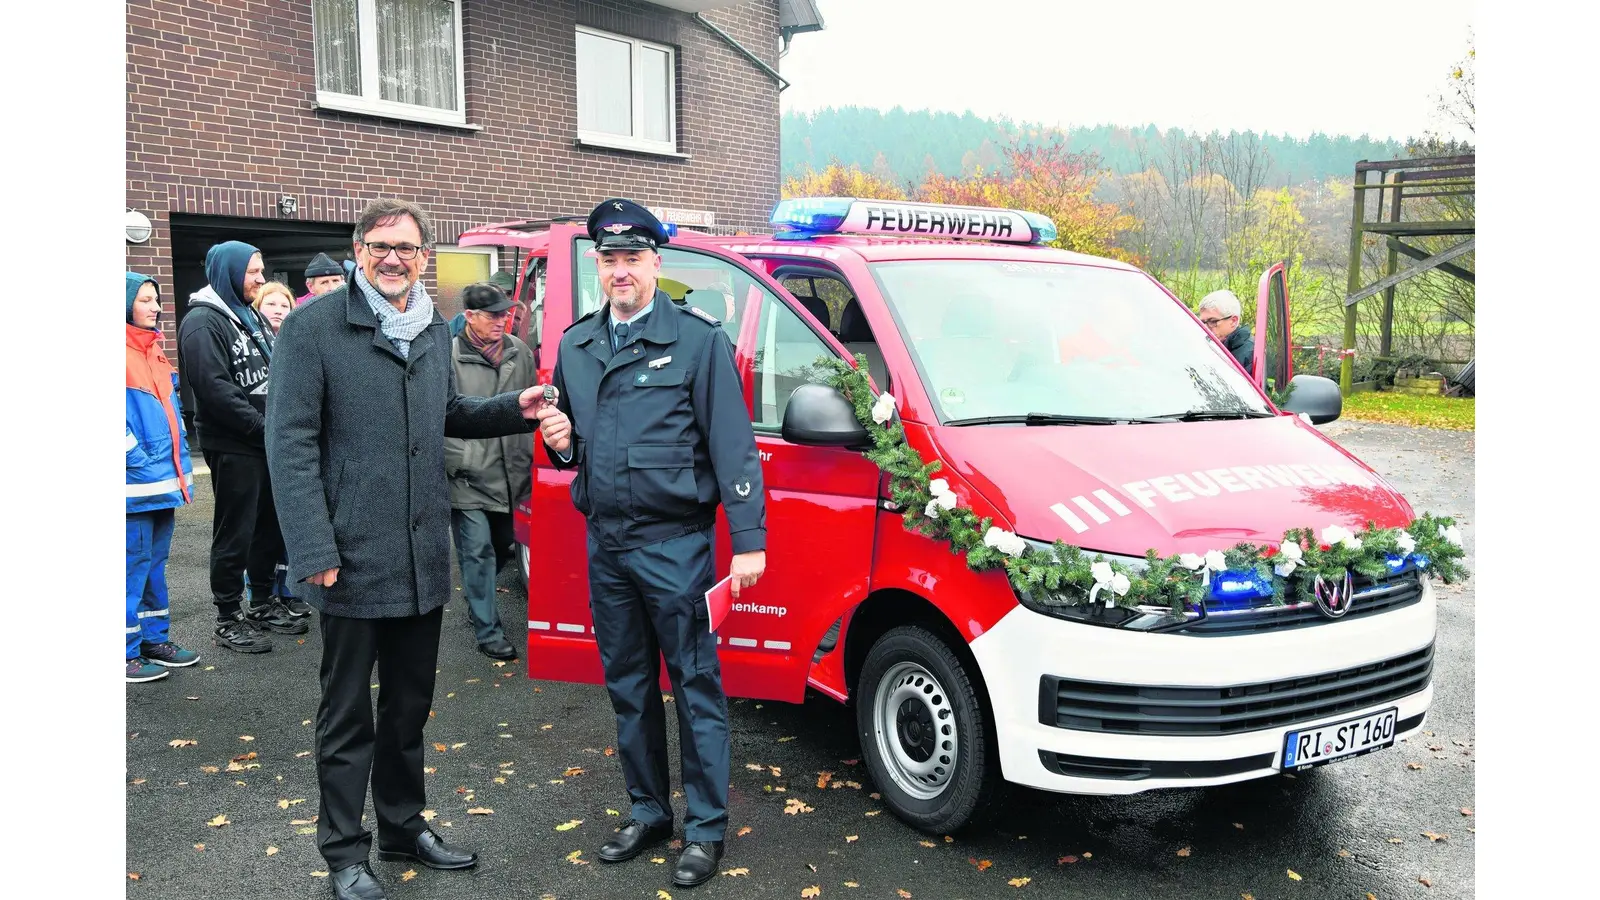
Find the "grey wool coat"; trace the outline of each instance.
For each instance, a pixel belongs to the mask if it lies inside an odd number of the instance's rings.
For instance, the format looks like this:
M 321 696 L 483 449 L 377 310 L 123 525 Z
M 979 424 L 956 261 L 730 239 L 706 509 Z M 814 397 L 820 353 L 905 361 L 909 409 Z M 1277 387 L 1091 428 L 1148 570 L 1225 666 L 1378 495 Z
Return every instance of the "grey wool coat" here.
M 515 391 L 481 399 L 458 395 L 448 328 L 436 311 L 430 325 L 409 344 L 409 359 L 402 358 L 378 327 L 377 317 L 360 293 L 342 288 L 309 300 L 286 317 L 274 347 L 274 377 L 266 414 L 266 450 L 275 501 L 296 594 L 325 614 L 359 618 L 388 618 L 425 614 L 444 605 L 451 594 L 449 486 L 445 475 L 445 437 L 484 438 L 531 433 L 536 423 L 523 418 Z M 328 589 L 303 582 L 308 576 L 335 567 L 339 569 L 336 583 Z

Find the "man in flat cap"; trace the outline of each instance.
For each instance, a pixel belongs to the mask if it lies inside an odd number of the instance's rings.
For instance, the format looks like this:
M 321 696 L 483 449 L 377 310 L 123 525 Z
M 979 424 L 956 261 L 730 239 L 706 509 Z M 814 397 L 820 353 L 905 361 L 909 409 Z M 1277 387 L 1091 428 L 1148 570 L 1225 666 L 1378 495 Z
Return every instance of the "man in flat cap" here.
M 619 863 L 672 836 L 673 825 L 664 706 L 659 687 L 658 658 L 664 655 L 676 702 L 686 805 L 684 847 L 672 876 L 679 887 L 700 885 L 716 874 L 727 823 L 730 740 L 715 636 L 702 595 L 716 583 L 714 531 L 719 503 L 726 513 L 731 538 L 733 593 L 755 584 L 765 568 L 765 503 L 757 448 L 728 337 L 718 321 L 705 312 L 678 306 L 657 285 L 666 230 L 655 216 L 631 200 L 604 200 L 587 219 L 606 305 L 576 321 L 561 338 L 552 382 L 558 390 L 557 404 L 539 410 L 542 438 L 555 466 L 577 469 L 571 491 L 574 505 L 587 519 L 590 593 L 596 639 L 618 725 L 618 749 L 631 801 L 631 818 L 598 850 L 601 860 Z
M 324 253 L 319 252 L 308 265 L 304 274 L 307 286 L 307 293 L 296 299 L 296 307 L 313 297 L 335 290 L 345 284 L 345 273 L 343 267 Z

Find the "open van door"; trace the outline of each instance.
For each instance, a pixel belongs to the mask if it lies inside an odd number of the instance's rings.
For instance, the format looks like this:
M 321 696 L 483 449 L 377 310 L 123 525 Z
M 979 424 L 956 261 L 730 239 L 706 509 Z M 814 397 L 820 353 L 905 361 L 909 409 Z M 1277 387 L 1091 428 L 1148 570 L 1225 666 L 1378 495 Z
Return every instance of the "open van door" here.
M 1283 391 L 1291 377 L 1289 301 L 1285 265 L 1277 262 L 1266 270 L 1259 282 L 1256 310 L 1254 361 L 1252 376 L 1258 386 L 1265 392 Z

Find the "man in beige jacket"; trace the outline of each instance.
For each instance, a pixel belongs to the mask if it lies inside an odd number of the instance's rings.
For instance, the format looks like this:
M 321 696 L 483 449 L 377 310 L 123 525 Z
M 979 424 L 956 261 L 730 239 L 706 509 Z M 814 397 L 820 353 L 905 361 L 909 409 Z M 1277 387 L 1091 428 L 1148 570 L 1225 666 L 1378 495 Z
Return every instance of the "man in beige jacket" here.
M 450 483 L 452 531 L 470 616 L 480 651 L 494 659 L 514 660 L 518 653 L 505 637 L 496 602 L 496 575 L 503 564 L 516 556 L 511 513 L 515 504 L 528 496 L 531 486 L 532 436 L 525 434 L 475 440 L 450 438 L 445 441 L 446 470 Z M 460 395 L 486 397 L 535 386 L 537 373 L 532 352 L 524 342 L 506 331 L 515 304 L 494 284 L 480 283 L 467 286 L 460 294 L 466 325 L 452 341 L 452 362 Z

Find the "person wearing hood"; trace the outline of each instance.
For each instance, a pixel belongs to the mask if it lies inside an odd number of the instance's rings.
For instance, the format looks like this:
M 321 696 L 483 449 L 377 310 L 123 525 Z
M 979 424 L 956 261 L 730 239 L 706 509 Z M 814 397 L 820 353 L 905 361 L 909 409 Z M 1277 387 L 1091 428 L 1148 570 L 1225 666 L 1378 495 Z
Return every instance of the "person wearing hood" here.
M 345 269 L 326 254 L 319 252 L 308 265 L 304 273 L 308 292 L 296 299 L 295 306 L 297 307 L 313 297 L 332 291 L 344 285 L 346 280 Z
M 182 423 L 175 370 L 160 347 L 160 291 L 155 279 L 131 272 L 126 273 L 126 653 L 126 682 L 146 682 L 168 677 L 168 669 L 193 665 L 199 656 L 169 640 L 169 597 L 165 571 L 175 523 L 175 509 L 191 501 L 193 481 L 186 432 Z
M 284 552 L 268 471 L 265 447 L 265 420 L 273 335 L 250 306 L 265 283 L 263 257 L 255 246 L 230 240 L 209 249 L 204 266 L 209 284 L 189 297 L 189 307 L 179 327 L 183 378 L 195 403 L 195 431 L 210 474 L 215 498 L 210 565 L 210 584 L 217 615 L 213 641 L 221 647 L 247 653 L 264 652 L 273 648 L 266 630 L 287 634 L 307 633 L 309 608 L 293 609 L 272 591 L 276 567 Z M 250 590 L 246 596 L 246 573 Z

